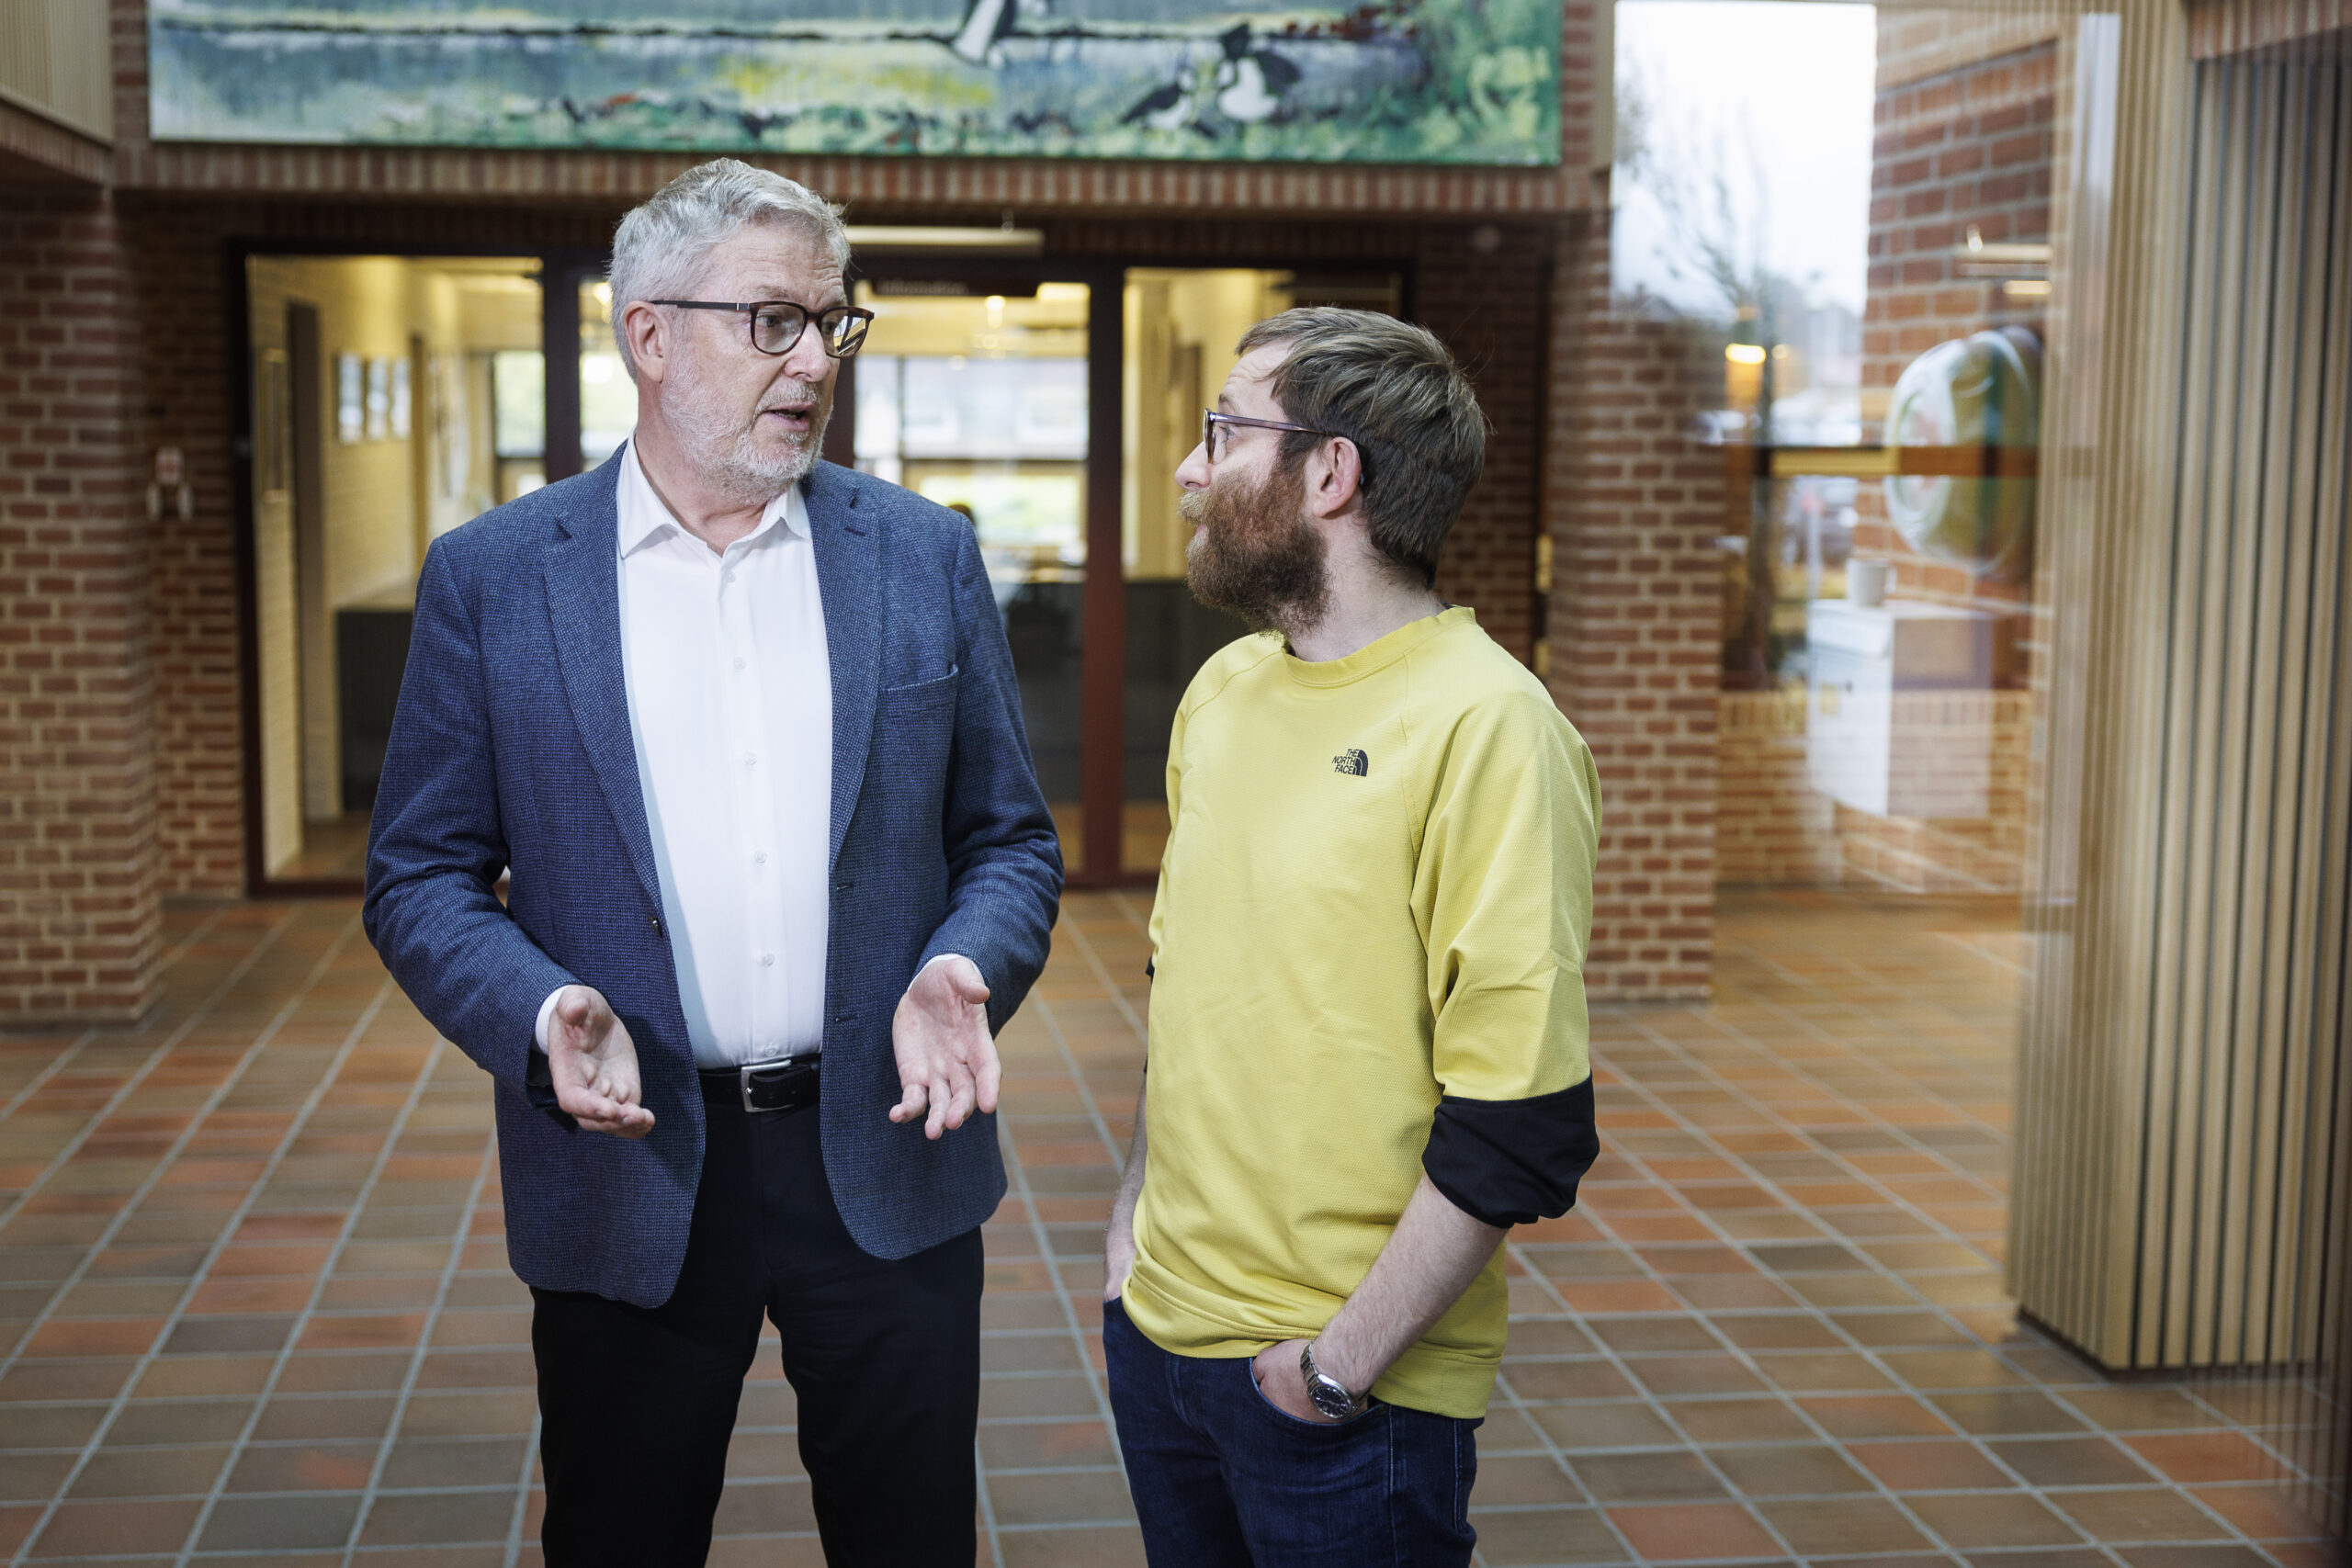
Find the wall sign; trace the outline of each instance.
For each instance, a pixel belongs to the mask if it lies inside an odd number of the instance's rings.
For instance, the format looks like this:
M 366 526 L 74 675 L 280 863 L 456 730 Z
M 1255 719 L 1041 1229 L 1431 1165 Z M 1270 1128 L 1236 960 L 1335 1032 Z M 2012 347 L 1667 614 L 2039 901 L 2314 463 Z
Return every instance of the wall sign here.
M 151 0 L 152 133 L 158 141 L 817 153 L 919 154 L 1541 165 L 1559 161 L 1560 0 L 1314 0 L 1295 10 L 1243 10 L 1212 0 L 447 0 L 429 7 L 376 0 Z

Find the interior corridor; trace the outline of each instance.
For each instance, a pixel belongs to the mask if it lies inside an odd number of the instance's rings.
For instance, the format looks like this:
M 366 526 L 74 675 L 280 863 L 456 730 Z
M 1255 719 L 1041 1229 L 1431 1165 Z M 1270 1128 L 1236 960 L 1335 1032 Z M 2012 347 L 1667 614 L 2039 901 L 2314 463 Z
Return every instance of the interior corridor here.
M 1568 1218 L 1514 1233 L 1512 1350 L 1482 1438 L 1475 1510 L 1485 1563 L 1794 1562 L 2005 1568 L 2318 1568 L 2324 1549 L 2262 1483 L 2267 1460 L 2212 1386 L 2109 1383 L 2017 1323 L 2000 1283 L 2012 1024 L 2021 968 L 2011 900 L 1939 901 L 1779 893 L 1724 897 L 1713 1004 L 1600 1011 L 1595 1021 L 1605 1155 Z M 349 901 L 179 907 L 170 914 L 167 1005 L 138 1031 L 0 1034 L 0 1551 L 19 1562 L 482 1568 L 537 1561 L 527 1294 L 505 1269 L 486 1085 L 412 1010 L 374 960 Z M 1140 1563 L 1099 1376 L 1099 1239 L 1141 1064 L 1145 898 L 1070 897 L 1045 980 L 1007 1033 L 1002 1134 L 1012 1190 L 988 1231 L 981 1562 Z M 766 1356 L 743 1400 L 714 1564 L 820 1562 L 785 1383 Z

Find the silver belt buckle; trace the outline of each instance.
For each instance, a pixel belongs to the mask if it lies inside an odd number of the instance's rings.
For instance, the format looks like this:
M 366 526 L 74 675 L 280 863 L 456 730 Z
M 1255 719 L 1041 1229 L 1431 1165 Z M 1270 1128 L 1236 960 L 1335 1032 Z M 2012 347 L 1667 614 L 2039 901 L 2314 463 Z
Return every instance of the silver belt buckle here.
M 752 1099 L 753 1067 L 750 1064 L 739 1066 L 739 1090 L 743 1110 L 748 1113 L 757 1113 Z

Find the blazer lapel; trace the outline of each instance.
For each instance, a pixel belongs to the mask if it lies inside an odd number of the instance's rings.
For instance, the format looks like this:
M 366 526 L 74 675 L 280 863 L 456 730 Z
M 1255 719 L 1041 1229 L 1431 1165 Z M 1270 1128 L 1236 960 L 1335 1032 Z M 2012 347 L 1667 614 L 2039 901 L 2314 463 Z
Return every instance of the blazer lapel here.
M 620 465 L 616 453 L 582 488 L 581 502 L 562 521 L 569 536 L 545 549 L 544 572 L 559 665 L 574 723 L 637 874 L 657 908 L 661 897 L 629 720 L 619 620 L 616 491 Z
M 804 483 L 804 496 L 817 563 L 831 672 L 833 738 L 829 871 L 836 863 L 864 782 L 877 704 L 882 634 L 878 538 L 857 512 L 858 484 L 854 473 L 820 462 Z

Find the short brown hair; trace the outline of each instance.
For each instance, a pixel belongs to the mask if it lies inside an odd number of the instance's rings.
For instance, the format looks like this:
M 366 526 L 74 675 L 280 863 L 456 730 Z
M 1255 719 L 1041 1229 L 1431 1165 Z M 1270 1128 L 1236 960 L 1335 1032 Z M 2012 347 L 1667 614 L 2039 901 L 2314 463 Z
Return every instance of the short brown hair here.
M 1272 376 L 1271 387 L 1287 419 L 1354 443 L 1363 464 L 1360 485 L 1372 546 L 1392 565 L 1433 583 L 1441 547 L 1483 466 L 1487 422 L 1467 378 L 1442 342 L 1427 330 L 1382 314 L 1329 307 L 1292 308 L 1251 327 L 1237 346 L 1242 356 L 1268 344 L 1288 344 L 1291 351 Z M 1317 436 L 1293 433 L 1283 437 L 1281 459 L 1295 464 L 1317 444 Z

